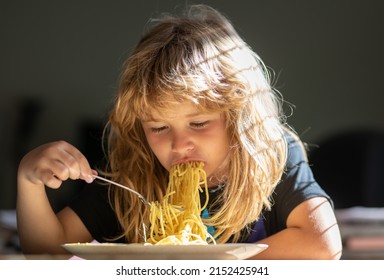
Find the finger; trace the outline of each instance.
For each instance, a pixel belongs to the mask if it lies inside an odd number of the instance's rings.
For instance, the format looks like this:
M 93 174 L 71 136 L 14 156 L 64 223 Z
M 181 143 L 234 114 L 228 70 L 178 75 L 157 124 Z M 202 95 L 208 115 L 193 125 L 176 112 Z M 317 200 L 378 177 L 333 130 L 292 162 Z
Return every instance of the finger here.
M 64 181 L 65 181 L 70 178 L 71 178 L 70 169 L 66 163 L 61 159 L 54 159 L 56 160 L 52 160 L 48 163 L 50 164 L 44 167 L 46 168 L 42 168 L 42 173 L 40 176 L 42 179 L 44 175 L 47 178 L 52 179 L 50 175 L 54 176 L 57 180 Z M 72 177 L 76 177 L 74 176 L 72 175 Z
M 92 170 L 87 159 L 86 158 L 77 148 L 71 145 L 68 146 L 64 148 L 65 151 L 75 158 L 79 165 L 83 173 L 90 175 L 92 175 Z
M 75 147 L 67 143 L 63 143 L 61 149 L 61 154 L 62 160 L 64 165 L 68 167 L 69 173 L 69 178 L 74 179 L 78 179 L 80 178 L 86 180 L 93 180 L 93 172 L 86 157 Z
M 57 165 L 61 165 L 62 166 L 61 171 L 62 172 L 55 175 L 58 175 L 60 179 L 67 179 L 69 178 L 73 180 L 79 179 L 81 174 L 81 168 L 80 164 L 76 158 L 70 153 L 64 150 L 62 150 L 60 156 L 60 158 L 56 161 Z
M 41 175 L 42 181 L 45 186 L 56 189 L 60 187 L 61 186 L 63 181 L 53 174 L 52 173 L 50 170 L 45 170 Z
M 59 180 L 63 181 L 69 178 L 75 179 L 79 178 L 80 171 L 79 165 L 71 154 L 66 151 L 66 147 L 71 145 L 63 141 L 57 141 L 59 142 L 54 142 L 43 145 L 32 152 L 29 161 L 29 165 L 36 171 L 37 177 L 41 179 L 44 172 L 51 180 L 50 173 L 56 175 Z
M 88 183 L 92 183 L 93 182 L 95 178 L 94 176 L 99 174 L 98 173 L 96 170 L 92 169 L 91 172 L 92 170 L 92 174 L 91 176 L 87 175 L 82 175 L 81 173 L 80 178 L 81 179 L 82 179 Z

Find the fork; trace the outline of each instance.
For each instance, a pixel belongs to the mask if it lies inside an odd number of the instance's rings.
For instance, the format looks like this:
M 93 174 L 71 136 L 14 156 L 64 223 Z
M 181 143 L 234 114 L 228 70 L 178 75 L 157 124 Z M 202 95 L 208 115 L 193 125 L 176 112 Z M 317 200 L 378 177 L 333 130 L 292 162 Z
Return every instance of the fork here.
M 94 175 L 93 176 L 94 178 L 102 181 L 107 182 L 114 185 L 129 191 L 133 193 L 138 196 L 141 200 L 146 206 L 150 206 L 151 204 L 145 199 L 143 195 L 136 191 L 128 187 L 113 181 L 100 176 Z

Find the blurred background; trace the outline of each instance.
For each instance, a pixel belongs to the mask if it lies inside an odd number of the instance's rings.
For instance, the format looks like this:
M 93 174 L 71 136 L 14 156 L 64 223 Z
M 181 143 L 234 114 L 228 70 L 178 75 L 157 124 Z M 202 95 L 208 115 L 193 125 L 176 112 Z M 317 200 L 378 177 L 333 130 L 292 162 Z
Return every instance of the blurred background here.
M 287 106 L 288 121 L 313 151 L 310 155 L 316 176 L 325 189 L 340 200 L 335 203 L 339 207 L 348 207 L 352 205 L 382 205 L 381 190 L 384 184 L 381 178 L 383 146 L 382 134 L 384 130 L 382 67 L 384 63 L 383 13 L 384 2 L 377 0 L 295 0 L 291 1 L 263 0 L 210 1 L 144 0 L 137 1 L 119 0 L 108 1 L 0 0 L 0 176 L 2 183 L 0 189 L 0 209 L 11 210 L 15 208 L 17 166 L 21 158 L 27 151 L 41 144 L 56 140 L 66 140 L 79 147 L 95 165 L 100 158 L 99 143 L 100 131 L 116 92 L 119 74 L 123 62 L 140 37 L 149 18 L 155 17 L 162 12 L 170 12 L 186 3 L 204 3 L 213 6 L 229 17 L 243 37 L 274 72 L 275 87 L 283 94 L 286 101 L 294 105 L 293 111 Z M 60 191 L 50 194 L 55 208 L 60 209 L 76 189 L 76 182 L 72 182 Z M 376 202 L 362 201 L 363 194 L 368 187 Z M 335 138 L 339 139 L 336 144 L 318 155 L 327 142 Z M 334 190 L 340 183 L 346 180 L 346 176 L 350 179 L 342 188 L 342 194 Z M 367 161 L 371 171 L 367 180 Z M 331 178 L 321 175 L 333 171 Z M 339 181 L 332 180 L 339 175 Z

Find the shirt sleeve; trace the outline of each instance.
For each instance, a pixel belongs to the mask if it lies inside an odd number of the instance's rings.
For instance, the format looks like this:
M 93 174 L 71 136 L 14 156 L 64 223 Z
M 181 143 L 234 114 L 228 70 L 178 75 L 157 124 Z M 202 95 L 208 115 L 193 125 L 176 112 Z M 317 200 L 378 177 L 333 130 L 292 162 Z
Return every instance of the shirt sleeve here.
M 270 211 L 265 211 L 264 214 L 266 231 L 268 236 L 269 236 L 286 228 L 286 222 L 291 211 L 302 202 L 311 198 L 322 196 L 327 198 L 333 206 L 331 198 L 329 196 L 320 186 L 315 180 L 311 169 L 308 163 L 301 144 L 291 136 L 287 134 L 288 156 L 285 171 L 280 182 L 276 187 L 272 197 L 272 207 Z
M 125 242 L 124 238 L 116 239 L 116 238 L 122 231 L 114 211 L 109 202 L 108 195 L 108 187 L 94 182 L 91 184 L 87 184 L 79 195 L 74 198 L 69 204 L 68 206 L 77 214 L 91 234 L 93 238 L 99 242 Z

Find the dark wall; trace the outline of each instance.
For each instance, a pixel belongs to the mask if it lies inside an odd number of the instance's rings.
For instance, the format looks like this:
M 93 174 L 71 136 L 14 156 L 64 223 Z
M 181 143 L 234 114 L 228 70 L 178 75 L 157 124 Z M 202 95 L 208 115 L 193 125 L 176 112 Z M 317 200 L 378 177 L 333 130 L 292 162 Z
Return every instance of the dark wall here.
M 375 130 L 384 130 L 382 79 L 383 52 L 384 46 L 382 32 L 384 24 L 382 1 L 332 0 L 317 1 L 313 0 L 279 1 L 252 0 L 222 1 L 161 1 L 157 0 L 141 1 L 53 1 L 1 0 L 0 5 L 0 121 L 1 140 L 0 175 L 3 184 L 0 190 L 0 208 L 14 208 L 16 168 L 21 156 L 31 148 L 48 141 L 63 139 L 81 147 L 87 140 L 82 135 L 89 135 L 84 127 L 95 127 L 104 120 L 116 89 L 120 67 L 124 59 L 139 37 L 148 19 L 160 12 L 171 11 L 178 5 L 202 2 L 214 6 L 229 16 L 245 39 L 275 72 L 275 84 L 287 101 L 295 105 L 292 115 L 288 120 L 306 142 L 315 144 L 337 132 L 370 127 Z

